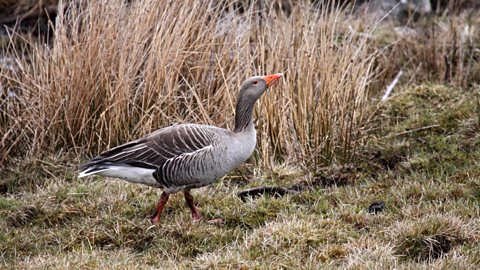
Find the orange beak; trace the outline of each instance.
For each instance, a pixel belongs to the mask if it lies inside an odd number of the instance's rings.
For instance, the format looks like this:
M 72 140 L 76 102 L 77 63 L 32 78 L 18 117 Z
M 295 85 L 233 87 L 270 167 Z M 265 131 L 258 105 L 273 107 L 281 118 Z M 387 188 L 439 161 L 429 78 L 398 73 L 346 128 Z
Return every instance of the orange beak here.
M 267 83 L 268 88 L 269 87 L 279 80 L 280 77 L 284 75 L 280 73 L 276 74 L 262 77 Z

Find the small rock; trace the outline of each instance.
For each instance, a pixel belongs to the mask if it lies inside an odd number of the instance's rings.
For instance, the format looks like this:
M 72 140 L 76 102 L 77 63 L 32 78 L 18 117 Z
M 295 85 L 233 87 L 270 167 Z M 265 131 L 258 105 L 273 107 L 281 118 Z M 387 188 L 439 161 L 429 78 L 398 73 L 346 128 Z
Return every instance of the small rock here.
M 381 212 L 385 209 L 385 202 L 380 200 L 377 200 L 370 205 L 368 209 L 369 213 L 371 213 L 375 214 Z

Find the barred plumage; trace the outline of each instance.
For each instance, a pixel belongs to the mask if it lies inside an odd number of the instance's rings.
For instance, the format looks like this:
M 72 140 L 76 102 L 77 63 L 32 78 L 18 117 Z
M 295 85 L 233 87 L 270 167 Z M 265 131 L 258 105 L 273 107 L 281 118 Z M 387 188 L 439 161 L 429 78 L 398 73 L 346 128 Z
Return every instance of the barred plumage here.
M 248 159 L 255 147 L 256 137 L 252 118 L 254 104 L 267 88 L 278 80 L 281 75 L 277 74 L 269 76 L 251 78 L 243 84 L 239 94 L 236 110 L 235 127 L 233 131 L 212 126 L 193 124 L 176 125 L 160 129 L 142 138 L 108 150 L 81 166 L 79 177 L 95 174 L 120 178 L 129 181 L 165 189 L 155 214 L 151 216 L 154 222 L 158 222 L 162 209 L 168 198 L 169 194 L 184 190 L 187 203 L 191 210 L 194 219 L 202 219 L 193 203 L 193 199 L 189 193 L 190 189 L 206 186 L 216 181 Z

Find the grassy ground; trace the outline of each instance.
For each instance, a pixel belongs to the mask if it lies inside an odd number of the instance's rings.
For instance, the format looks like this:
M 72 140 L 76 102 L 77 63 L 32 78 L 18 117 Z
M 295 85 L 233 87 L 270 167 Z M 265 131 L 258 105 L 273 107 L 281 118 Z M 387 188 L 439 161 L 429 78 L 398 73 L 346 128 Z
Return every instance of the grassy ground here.
M 253 178 L 243 178 L 237 173 L 233 173 L 212 187 L 195 190 L 194 195 L 202 215 L 207 219 L 222 218 L 226 223 L 214 225 L 203 222 L 193 222 L 181 195 L 173 196 L 167 205 L 160 225 L 154 226 L 145 218 L 155 207 L 160 191 L 114 179 L 93 178 L 77 179 L 71 168 L 61 166 L 66 160 L 37 160 L 10 171 L 9 179 L 44 178 L 44 184 L 36 187 L 23 187 L 0 197 L 1 237 L 0 252 L 4 267 L 22 269 L 79 268 L 232 268 L 236 269 L 297 268 L 301 265 L 311 269 L 320 267 L 423 269 L 473 269 L 480 265 L 480 183 L 478 136 L 479 125 L 477 95 L 480 91 L 478 86 L 467 91 L 440 85 L 421 85 L 403 89 L 376 108 L 377 130 L 372 131 L 378 139 L 373 141 L 358 155 L 357 162 L 348 166 L 329 167 L 317 172 L 307 172 L 291 167 L 279 165 L 270 171 L 253 171 Z M 310 183 L 310 189 L 299 194 L 276 198 L 266 195 L 243 203 L 236 195 L 240 190 L 263 185 L 289 186 Z M 376 214 L 368 212 L 369 205 L 376 200 L 384 200 L 387 209 Z M 406 131 L 435 125 L 439 126 L 402 134 Z M 331 178 L 338 181 L 320 181 Z
M 281 13 L 277 6 L 236 13 L 212 4 L 199 7 L 203 12 L 172 2 L 170 9 L 165 9 L 166 1 L 138 1 L 133 6 L 96 4 L 84 18 L 81 12 L 60 18 L 52 48 L 46 49 L 19 38 L 32 47 L 31 59 L 19 58 L 17 65 L 0 67 L 0 155 L 0 269 L 193 269 L 319 269 L 475 269 L 480 267 L 480 108 L 479 21 L 478 11 L 409 22 L 409 29 L 400 31 L 387 21 L 370 30 L 365 23 L 350 31 L 343 11 L 321 14 L 304 4 L 296 6 L 291 16 Z M 155 226 L 146 218 L 156 207 L 161 191 L 119 180 L 99 177 L 77 179 L 75 169 L 83 160 L 109 147 L 149 132 L 156 127 L 184 121 L 214 124 L 225 127 L 231 124 L 235 87 L 252 73 L 285 71 L 285 79 L 257 103 L 258 145 L 252 160 L 214 185 L 192 191 L 204 220 L 223 218 L 224 224 L 193 222 L 182 195 L 171 196 L 159 224 Z M 295 187 L 302 192 L 281 197 L 266 195 L 243 201 L 236 194 L 250 188 L 263 186 Z M 379 101 L 386 86 L 401 68 L 404 74 L 387 100 Z M 371 203 L 384 201 L 385 210 L 374 213 Z M 174 21 L 180 15 L 186 27 Z M 78 20 L 85 20 L 81 28 Z

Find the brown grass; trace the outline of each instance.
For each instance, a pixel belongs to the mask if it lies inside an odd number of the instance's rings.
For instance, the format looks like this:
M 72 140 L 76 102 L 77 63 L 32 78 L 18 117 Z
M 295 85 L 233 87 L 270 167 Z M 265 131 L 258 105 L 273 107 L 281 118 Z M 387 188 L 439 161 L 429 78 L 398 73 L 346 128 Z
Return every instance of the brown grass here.
M 424 20 L 410 20 L 415 36 L 400 36 L 394 28 L 399 22 L 384 22 L 373 28 L 332 7 L 327 11 L 303 2 L 292 9 L 290 17 L 284 14 L 277 1 L 242 7 L 239 1 L 229 6 L 201 5 L 192 0 L 186 5 L 156 1 L 134 1 L 128 5 L 105 1 L 69 11 L 59 17 L 53 42 L 47 46 L 15 33 L 0 68 L 0 151 L 3 161 L 0 171 L 0 263 L 4 269 L 373 269 L 478 269 L 480 262 L 480 185 L 479 110 L 478 57 L 480 20 L 466 16 L 477 11 L 468 10 L 448 16 L 439 13 Z M 75 168 L 81 161 L 101 151 L 172 123 L 197 122 L 231 128 L 238 86 L 250 75 L 284 72 L 286 76 L 262 97 L 256 109 L 259 142 L 251 163 L 211 186 L 192 191 L 199 210 L 206 219 L 222 218 L 226 224 L 194 223 L 182 196 L 171 196 L 158 226 L 146 219 L 156 205 L 161 190 L 114 179 L 95 177 L 77 179 Z M 302 187 L 302 192 L 281 197 L 264 195 L 243 201 L 236 195 L 242 190 L 265 186 Z M 384 87 L 401 68 L 404 74 L 386 102 L 377 102 Z M 445 66 L 441 55 L 450 48 L 456 48 L 457 54 L 448 54 L 453 72 L 448 82 L 443 81 Z M 470 29 L 469 42 L 453 42 L 452 29 Z M 385 203 L 384 212 L 369 212 L 369 205 L 379 200 Z M 360 151 L 354 147 L 364 141 L 367 145 Z M 435 35 L 429 35 L 431 24 L 435 24 Z M 360 28 L 352 32 L 348 27 L 360 24 Z M 317 168 L 322 164 L 331 162 L 332 166 Z M 469 57 L 459 59 L 461 50 Z M 400 41 L 378 52 L 401 37 Z
M 395 239 L 395 246 L 397 254 L 409 257 L 415 260 L 434 260 L 445 254 L 449 253 L 454 246 L 461 244 L 467 241 L 480 241 L 479 236 L 478 225 L 476 221 L 467 222 L 458 218 L 447 215 L 437 215 L 412 221 L 400 222 L 394 225 L 390 232 L 392 239 Z
M 480 54 L 478 47 L 480 40 L 480 30 L 476 27 L 480 22 L 480 11 L 476 9 L 461 9 L 454 4 L 450 9 L 446 9 L 441 13 L 435 15 L 423 16 L 417 19 L 410 18 L 407 23 L 402 25 L 395 21 L 389 22 L 390 27 L 380 27 L 374 33 L 379 46 L 385 46 L 392 44 L 380 57 L 379 64 L 385 72 L 380 78 L 382 83 L 389 83 L 392 77 L 401 69 L 404 73 L 401 81 L 412 83 L 421 83 L 426 81 L 438 83 L 444 83 L 467 88 L 480 80 L 480 65 L 478 61 Z M 450 1 L 454 3 L 458 1 Z
M 12 156 L 37 157 L 64 149 L 74 152 L 76 156 L 92 156 L 107 148 L 132 140 L 163 126 L 188 122 L 218 125 L 225 128 L 232 128 L 234 107 L 238 87 L 249 76 L 283 72 L 286 76 L 260 100 L 255 112 L 258 120 L 259 140 L 256 157 L 267 165 L 277 160 L 288 160 L 308 165 L 327 164 L 335 160 L 349 161 L 363 135 L 366 100 L 368 93 L 368 78 L 373 66 L 374 55 L 367 53 L 368 39 L 354 31 L 349 31 L 347 26 L 354 25 L 333 2 L 330 10 L 319 10 L 307 3 L 296 5 L 288 17 L 273 2 L 262 5 L 244 6 L 242 11 L 238 10 L 239 3 L 228 5 L 193 0 L 188 3 L 157 1 L 135 1 L 130 4 L 96 2 L 58 14 L 53 44 L 47 47 L 27 40 L 29 59 L 22 57 L 23 52 L 13 45 L 6 53 L 18 60 L 13 68 L 1 67 L 2 85 L 2 100 L 0 108 L 2 163 Z

